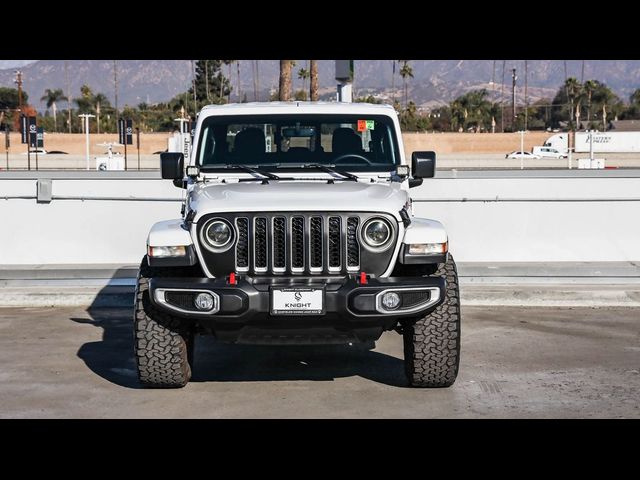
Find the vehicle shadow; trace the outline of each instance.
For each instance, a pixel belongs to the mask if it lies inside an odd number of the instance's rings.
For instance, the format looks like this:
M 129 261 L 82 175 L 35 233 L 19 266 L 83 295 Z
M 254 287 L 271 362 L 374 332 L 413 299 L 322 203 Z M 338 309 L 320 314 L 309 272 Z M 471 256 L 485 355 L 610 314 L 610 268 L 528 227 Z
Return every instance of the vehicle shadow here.
M 196 339 L 194 372 L 191 382 L 235 382 L 300 380 L 331 381 L 337 378 L 357 376 L 390 386 L 407 387 L 402 359 L 356 345 L 352 346 L 267 346 L 232 345 L 218 343 L 213 337 L 198 335 Z M 87 342 L 80 347 L 77 353 L 91 371 L 110 382 L 123 387 L 135 389 L 142 388 L 138 381 L 133 348 L 133 307 L 107 307 L 103 298 L 99 295 L 87 311 L 86 317 L 70 317 L 73 322 L 102 329 L 102 338 L 98 341 Z M 133 294 L 126 288 L 119 305 L 133 305 Z M 104 287 L 110 289 L 113 296 L 113 287 Z

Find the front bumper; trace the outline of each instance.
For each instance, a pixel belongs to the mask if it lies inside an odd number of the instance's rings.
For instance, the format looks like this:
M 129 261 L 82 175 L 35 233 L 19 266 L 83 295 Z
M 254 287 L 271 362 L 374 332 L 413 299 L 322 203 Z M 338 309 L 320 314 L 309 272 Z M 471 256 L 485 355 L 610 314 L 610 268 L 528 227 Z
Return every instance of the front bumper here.
M 420 317 L 433 310 L 443 301 L 445 292 L 445 279 L 438 277 L 407 277 L 369 278 L 366 284 L 361 284 L 357 276 L 334 277 L 257 277 L 243 276 L 238 278 L 236 285 L 230 285 L 227 278 L 151 278 L 149 285 L 150 298 L 156 307 L 178 317 L 193 320 L 201 327 L 214 333 L 220 340 L 241 343 L 342 343 L 376 340 L 383 331 L 394 328 L 400 320 Z M 271 287 L 318 287 L 324 289 L 324 315 L 287 316 L 271 314 Z M 166 292 L 173 291 L 187 293 L 211 292 L 217 297 L 216 313 L 211 313 L 187 310 L 167 301 Z M 421 300 L 409 307 L 386 312 L 380 303 L 381 294 L 387 291 L 399 292 L 404 299 L 404 293 L 415 293 L 421 295 Z

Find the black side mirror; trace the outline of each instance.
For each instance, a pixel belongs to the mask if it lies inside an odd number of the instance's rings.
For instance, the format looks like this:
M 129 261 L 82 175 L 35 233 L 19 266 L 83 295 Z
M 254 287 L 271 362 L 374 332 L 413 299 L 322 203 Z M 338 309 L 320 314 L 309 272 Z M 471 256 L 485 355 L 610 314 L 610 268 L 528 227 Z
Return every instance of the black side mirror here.
M 436 162 L 436 153 L 432 151 L 418 151 L 412 153 L 412 175 L 414 179 L 431 178 L 435 176 Z
M 163 179 L 182 180 L 184 176 L 184 154 L 180 152 L 165 152 L 160 154 L 161 168 L 161 175 Z

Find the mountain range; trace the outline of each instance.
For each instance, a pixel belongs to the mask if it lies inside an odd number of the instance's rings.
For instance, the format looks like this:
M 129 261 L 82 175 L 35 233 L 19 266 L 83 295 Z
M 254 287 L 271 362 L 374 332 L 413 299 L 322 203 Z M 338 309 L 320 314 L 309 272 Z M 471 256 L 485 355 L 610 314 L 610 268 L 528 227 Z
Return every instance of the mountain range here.
M 407 81 L 409 98 L 425 109 L 447 103 L 465 91 L 476 88 L 486 88 L 494 99 L 510 102 L 512 68 L 516 68 L 518 103 L 523 102 L 525 60 L 410 60 L 414 76 Z M 14 87 L 15 69 L 19 68 L 23 73 L 23 88 L 30 96 L 30 103 L 42 112 L 46 107 L 39 99 L 47 88 L 61 88 L 67 93 L 67 79 L 73 96 L 79 95 L 81 85 L 88 84 L 94 92 L 102 92 L 115 104 L 114 60 L 60 60 L 14 61 L 0 60 L 0 86 Z M 533 102 L 541 98 L 552 98 L 566 77 L 573 76 L 579 80 L 596 79 L 607 84 L 625 101 L 636 88 L 640 88 L 640 60 L 585 60 L 530 60 L 526 62 L 529 100 Z M 163 102 L 188 89 L 192 78 L 191 60 L 118 60 L 115 65 L 118 85 L 118 106 Z M 258 100 L 267 100 L 270 94 L 278 89 L 279 60 L 240 60 L 240 96 L 238 96 L 236 64 L 223 68 L 224 74 L 231 77 L 233 87 L 232 102 L 245 98 L 249 101 L 254 100 L 254 78 L 258 79 Z M 404 97 L 398 63 L 394 80 L 392 60 L 355 60 L 354 92 L 356 96 L 373 94 L 385 99 Z M 327 99 L 335 98 L 334 60 L 319 60 L 319 80 L 321 97 Z M 294 89 L 302 88 L 302 80 L 297 78 L 297 71 L 307 65 L 307 60 L 298 60 L 294 70 Z

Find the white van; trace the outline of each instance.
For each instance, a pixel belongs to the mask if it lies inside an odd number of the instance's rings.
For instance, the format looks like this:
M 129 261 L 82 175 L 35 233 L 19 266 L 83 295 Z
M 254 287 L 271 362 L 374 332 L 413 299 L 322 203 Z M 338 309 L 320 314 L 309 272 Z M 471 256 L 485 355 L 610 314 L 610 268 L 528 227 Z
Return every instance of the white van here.
M 566 158 L 567 154 L 561 152 L 555 148 L 544 146 L 533 146 L 532 153 L 539 156 L 543 158 Z

